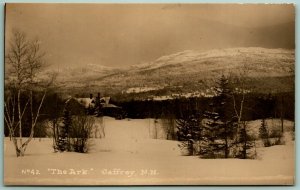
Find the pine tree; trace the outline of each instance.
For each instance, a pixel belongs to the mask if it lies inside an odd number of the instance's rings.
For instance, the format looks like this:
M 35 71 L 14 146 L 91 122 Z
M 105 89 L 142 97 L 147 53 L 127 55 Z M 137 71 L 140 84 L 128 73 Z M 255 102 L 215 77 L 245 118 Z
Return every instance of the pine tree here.
M 260 137 L 263 141 L 265 147 L 267 147 L 271 146 L 271 144 L 269 140 L 269 138 L 268 129 L 266 124 L 265 119 L 262 119 L 260 128 L 259 129 L 259 135 Z
M 203 135 L 201 145 L 201 149 L 200 154 L 205 157 L 212 158 L 216 157 L 215 156 L 215 149 L 214 145 L 216 140 L 218 139 L 218 135 L 217 135 L 220 123 L 218 122 L 219 118 L 219 114 L 215 112 L 211 111 L 205 111 L 204 116 Z
M 69 134 L 71 126 L 71 115 L 67 107 L 65 107 L 63 115 L 63 126 L 61 128 L 58 140 L 58 147 L 59 151 L 65 151 L 70 149 L 69 144 Z
M 228 80 L 223 74 L 217 83 L 217 85 L 215 88 L 216 95 L 213 99 L 210 105 L 212 111 L 206 111 L 204 115 L 206 123 L 206 141 L 209 146 L 205 148 L 211 152 L 207 152 L 207 153 L 214 156 L 221 151 L 225 152 L 224 153 L 224 157 L 227 158 L 229 157 L 231 142 L 230 141 L 232 137 L 235 130 L 235 122 L 233 118 L 232 114 L 230 110 L 231 106 L 229 105 L 230 99 L 230 94 L 231 92 Z
M 176 120 L 177 128 L 178 129 L 177 133 L 177 137 L 180 142 L 181 140 L 181 144 L 178 146 L 182 149 L 187 149 L 190 156 L 198 153 L 194 150 L 194 144 L 197 142 L 199 142 L 201 135 L 201 129 L 202 131 L 201 125 L 201 121 L 199 115 L 200 114 L 192 114 L 188 116 L 186 116 Z

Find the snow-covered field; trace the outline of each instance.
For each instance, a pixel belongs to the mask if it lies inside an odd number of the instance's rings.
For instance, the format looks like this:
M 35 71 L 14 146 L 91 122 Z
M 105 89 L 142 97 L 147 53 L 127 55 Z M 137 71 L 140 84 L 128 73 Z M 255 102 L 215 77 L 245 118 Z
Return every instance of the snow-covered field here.
M 177 146 L 178 142 L 159 139 L 153 139 L 153 119 L 114 120 L 113 118 L 104 117 L 105 134 L 105 138 L 99 139 L 92 139 L 90 152 L 87 154 L 68 152 L 60 153 L 54 153 L 52 147 L 52 139 L 45 138 L 33 140 L 29 145 L 26 156 L 21 158 L 17 158 L 14 151 L 13 144 L 7 137 L 4 141 L 4 184 L 25 185 L 119 185 L 123 184 L 130 185 L 139 185 L 143 184 L 160 185 L 174 185 L 179 184 L 184 185 L 207 184 L 294 184 L 295 165 L 294 144 L 288 132 L 285 134 L 286 138 L 286 145 L 278 145 L 266 148 L 257 148 L 258 159 L 254 160 L 230 159 L 200 159 L 196 156 L 182 156 L 180 150 Z

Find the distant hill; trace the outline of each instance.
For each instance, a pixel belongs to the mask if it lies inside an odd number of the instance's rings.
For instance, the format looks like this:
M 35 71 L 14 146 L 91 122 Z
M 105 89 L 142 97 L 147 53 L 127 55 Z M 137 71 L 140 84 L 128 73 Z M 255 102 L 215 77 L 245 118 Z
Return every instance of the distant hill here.
M 234 75 L 240 73 L 243 69 L 247 68 L 248 75 L 251 79 L 251 83 L 248 84 L 253 91 L 267 92 L 276 92 L 289 91 L 293 89 L 295 57 L 295 53 L 293 49 L 271 49 L 256 47 L 244 47 L 242 48 L 216 49 L 203 52 L 188 50 L 169 55 L 163 56 L 151 62 L 129 66 L 131 67 L 117 69 L 113 68 L 109 68 L 93 65 L 73 70 L 67 70 L 63 71 L 65 80 L 60 81 L 63 88 L 70 88 L 80 90 L 100 91 L 110 93 L 116 93 L 120 92 L 127 93 L 134 93 L 151 91 L 155 92 L 157 90 L 162 91 L 166 94 L 178 92 L 187 93 L 185 92 L 204 91 L 209 89 L 222 74 L 229 75 Z M 135 92 L 131 89 L 137 89 Z

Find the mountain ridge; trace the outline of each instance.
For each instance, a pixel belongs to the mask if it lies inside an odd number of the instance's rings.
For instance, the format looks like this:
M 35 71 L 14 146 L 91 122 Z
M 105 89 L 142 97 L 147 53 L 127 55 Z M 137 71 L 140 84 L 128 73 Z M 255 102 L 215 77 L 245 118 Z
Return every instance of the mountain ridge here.
M 195 91 L 195 89 L 204 89 L 212 85 L 212 81 L 223 74 L 228 75 L 235 75 L 246 69 L 249 77 L 257 80 L 260 78 L 272 78 L 276 77 L 283 78 L 292 76 L 295 62 L 295 54 L 294 50 L 284 49 L 272 49 L 257 47 L 243 47 L 239 48 L 215 49 L 208 51 L 187 50 L 168 55 L 162 56 L 153 61 L 138 65 L 134 65 L 124 68 L 109 69 L 99 73 L 93 71 L 93 67 L 88 69 L 92 72 L 86 71 L 87 75 L 76 76 L 75 80 L 62 82 L 66 88 L 80 86 L 87 89 L 95 90 L 120 92 L 133 88 L 145 87 L 147 89 L 161 89 L 166 88 L 170 89 L 174 86 L 181 86 L 186 91 Z M 271 84 L 268 88 L 272 88 Z M 282 83 L 281 86 L 286 84 Z

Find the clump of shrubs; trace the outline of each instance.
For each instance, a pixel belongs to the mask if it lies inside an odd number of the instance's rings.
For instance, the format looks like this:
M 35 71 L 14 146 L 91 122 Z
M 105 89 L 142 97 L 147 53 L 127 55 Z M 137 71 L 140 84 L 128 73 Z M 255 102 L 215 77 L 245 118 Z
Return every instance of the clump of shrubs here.
M 56 133 L 53 137 L 54 141 L 54 151 L 57 152 L 69 151 L 73 152 L 86 153 L 89 151 L 89 140 L 91 136 L 92 130 L 94 126 L 95 122 L 94 118 L 92 116 L 82 115 L 76 115 L 72 116 L 71 117 L 70 112 L 66 111 L 64 113 L 62 125 L 57 127 Z
M 91 134 L 95 121 L 93 117 L 83 115 L 81 116 L 77 116 L 73 117 L 72 122 L 72 127 L 70 131 L 70 142 L 69 140 L 70 146 L 70 151 L 78 152 L 83 153 L 87 153 L 89 150 L 89 146 L 88 141 L 91 135 Z

